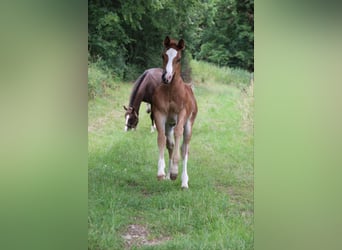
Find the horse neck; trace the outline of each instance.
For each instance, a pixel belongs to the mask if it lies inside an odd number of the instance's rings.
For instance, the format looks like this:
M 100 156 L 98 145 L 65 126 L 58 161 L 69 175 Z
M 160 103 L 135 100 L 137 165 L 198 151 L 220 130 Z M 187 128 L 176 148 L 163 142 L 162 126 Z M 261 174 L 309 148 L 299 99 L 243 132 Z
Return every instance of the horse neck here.
M 171 83 L 170 85 L 171 87 L 175 87 L 179 88 L 181 85 L 183 88 L 184 84 L 183 80 L 181 76 L 180 70 L 178 71 L 176 71 L 173 78 Z
M 138 115 L 139 113 L 139 111 L 142 100 L 138 98 L 135 98 L 132 102 L 131 101 L 129 106 L 134 108 L 134 109 L 137 113 Z
M 131 95 L 130 98 L 129 106 L 134 108 L 137 113 L 138 115 L 141 103 L 143 99 L 144 94 L 143 94 L 145 86 L 146 86 L 145 82 L 146 72 L 141 76 L 140 76 L 136 83 Z
M 134 93 L 132 95 L 130 99 L 130 101 L 129 106 L 134 108 L 139 115 L 139 111 L 141 103 L 143 99 L 142 90 L 141 92 L 141 87 L 140 85 L 140 89 L 139 89 Z

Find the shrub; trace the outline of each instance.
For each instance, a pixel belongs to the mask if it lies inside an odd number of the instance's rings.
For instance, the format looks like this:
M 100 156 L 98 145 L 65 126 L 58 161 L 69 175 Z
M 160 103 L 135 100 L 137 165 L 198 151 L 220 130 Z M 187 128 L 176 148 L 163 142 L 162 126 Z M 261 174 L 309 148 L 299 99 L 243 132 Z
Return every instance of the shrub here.
M 190 64 L 192 69 L 192 75 L 197 81 L 210 83 L 211 81 L 220 82 L 222 83 L 236 86 L 240 88 L 243 88 L 249 85 L 250 77 L 250 73 L 244 69 L 225 67 L 219 67 L 211 63 L 206 62 L 202 61 L 192 60 Z
M 112 71 L 109 68 L 100 57 L 94 62 L 88 62 L 88 100 L 93 99 L 97 96 L 102 96 L 106 94 L 106 90 L 109 88 L 115 89 L 115 82 L 116 78 Z

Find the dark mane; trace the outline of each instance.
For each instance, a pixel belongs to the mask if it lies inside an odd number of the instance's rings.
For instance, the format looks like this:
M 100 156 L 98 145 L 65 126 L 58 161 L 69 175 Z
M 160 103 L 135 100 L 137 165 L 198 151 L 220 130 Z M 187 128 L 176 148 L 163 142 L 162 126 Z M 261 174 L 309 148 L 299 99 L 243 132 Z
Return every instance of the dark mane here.
M 139 90 L 141 84 L 144 80 L 147 74 L 147 71 L 146 71 L 135 81 L 134 85 L 130 98 L 129 105 L 130 107 L 133 106 L 133 101 L 134 101 L 137 94 Z

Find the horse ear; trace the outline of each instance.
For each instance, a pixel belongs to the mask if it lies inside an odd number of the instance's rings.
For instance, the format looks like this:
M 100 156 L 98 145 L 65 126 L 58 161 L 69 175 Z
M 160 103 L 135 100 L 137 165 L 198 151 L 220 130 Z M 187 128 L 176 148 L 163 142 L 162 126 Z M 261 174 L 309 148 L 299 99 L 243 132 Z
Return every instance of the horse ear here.
M 177 46 L 180 50 L 183 50 L 185 47 L 185 43 L 183 39 L 180 39 Z
M 166 36 L 165 40 L 164 38 L 164 45 L 165 47 L 169 47 L 170 45 L 170 40 L 169 36 Z
M 124 105 L 123 106 L 123 107 L 127 112 L 128 108 Z

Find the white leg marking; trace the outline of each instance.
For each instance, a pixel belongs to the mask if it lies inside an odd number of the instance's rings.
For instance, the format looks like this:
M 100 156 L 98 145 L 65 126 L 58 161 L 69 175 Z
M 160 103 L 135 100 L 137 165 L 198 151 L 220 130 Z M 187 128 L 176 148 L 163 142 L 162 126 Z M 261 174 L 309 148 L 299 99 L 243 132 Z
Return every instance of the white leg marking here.
M 160 156 L 158 163 L 158 173 L 157 175 L 158 177 L 165 176 L 165 162 L 163 157 L 161 158 Z
M 165 119 L 166 119 L 165 116 L 160 116 L 159 119 L 156 120 L 158 132 L 158 144 L 159 152 L 158 171 L 157 176 L 159 180 L 164 179 L 165 177 L 165 167 L 164 152 L 166 140 L 164 133 L 165 133 L 165 127 L 164 129 Z
M 182 182 L 182 188 L 188 188 L 188 182 L 189 178 L 187 172 L 188 153 L 189 151 L 189 142 L 185 143 L 183 141 L 182 150 L 183 161 L 183 165 L 182 178 L 181 176 Z M 186 140 L 186 137 L 190 135 L 188 134 L 191 133 L 191 125 L 189 121 L 190 120 L 188 120 L 185 125 L 184 130 L 184 139 L 182 140 Z
M 157 128 L 156 129 L 156 124 L 154 120 L 153 123 L 151 126 L 151 133 L 153 133 Z
M 183 170 L 181 180 L 182 178 L 182 183 L 181 187 L 184 188 L 188 188 L 188 180 L 189 180 L 187 172 L 187 165 L 188 157 L 188 153 L 186 153 L 184 158 L 183 161 Z

